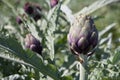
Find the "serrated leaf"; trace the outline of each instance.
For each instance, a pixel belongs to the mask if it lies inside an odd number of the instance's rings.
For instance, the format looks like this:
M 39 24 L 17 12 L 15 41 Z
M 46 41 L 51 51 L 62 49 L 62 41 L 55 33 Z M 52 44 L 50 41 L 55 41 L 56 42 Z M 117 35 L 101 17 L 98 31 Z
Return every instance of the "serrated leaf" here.
M 58 70 L 56 69 L 54 70 L 55 67 L 54 65 L 51 66 L 54 66 L 54 67 L 50 68 L 52 67 L 46 66 L 45 66 L 40 55 L 36 54 L 29 50 L 26 51 L 22 49 L 21 45 L 16 41 L 18 40 L 14 40 L 16 39 L 11 37 L 5 38 L 4 38 L 0 36 L 0 47 L 1 47 L 9 51 L 20 58 L 24 60 L 25 62 L 30 64 L 40 71 L 42 73 L 45 75 L 47 75 L 56 80 L 59 80 L 60 78 L 58 74 Z
M 84 7 L 83 9 L 73 15 L 78 15 L 82 13 L 83 14 L 90 14 L 99 9 L 105 6 L 114 2 L 120 1 L 118 0 L 98 0 L 96 1 L 89 6 L 88 7 Z
M 7 52 L 2 52 L 1 54 L 0 52 L 0 57 L 4 59 L 6 59 L 17 63 L 27 65 L 25 66 L 33 67 L 33 66 L 21 60 L 17 57 L 13 55 L 9 52 L 5 53 Z

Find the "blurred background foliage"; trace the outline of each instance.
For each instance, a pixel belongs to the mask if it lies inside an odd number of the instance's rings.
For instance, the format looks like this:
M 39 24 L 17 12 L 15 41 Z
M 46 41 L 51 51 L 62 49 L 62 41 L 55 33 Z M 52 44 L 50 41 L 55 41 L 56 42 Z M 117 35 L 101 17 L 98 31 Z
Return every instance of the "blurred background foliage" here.
M 99 46 L 96 51 L 94 55 L 93 55 L 87 60 L 89 61 L 88 63 L 89 71 L 88 69 L 89 74 L 88 78 L 90 79 L 88 80 L 120 80 L 120 61 L 119 63 L 120 55 L 120 1 L 113 3 L 108 5 L 104 7 L 99 9 L 90 15 L 94 18 L 96 27 L 100 33 L 101 32 L 107 27 L 113 23 L 115 23 L 117 24 L 113 27 L 103 35 L 100 38 L 100 42 Z M 57 32 L 56 30 L 55 51 L 55 60 L 52 62 L 48 60 L 49 63 L 53 64 L 59 68 L 59 70 L 60 74 L 66 76 L 70 75 L 74 80 L 78 80 L 79 75 L 79 72 L 75 62 L 75 59 L 69 50 L 67 39 L 66 37 L 70 27 L 68 22 L 63 22 L 60 20 L 59 24 L 60 27 Z M 15 29 L 19 30 L 20 24 L 19 26 L 16 22 L 16 16 L 17 16 L 14 12 L 14 8 L 16 12 L 17 13 L 22 14 L 23 12 L 23 7 L 26 2 L 32 2 L 37 3 L 42 7 L 43 11 L 48 11 L 49 9 L 47 3 L 45 2 L 50 0 L 4 0 L 9 4 L 7 5 L 0 0 L 0 34 L 3 35 L 7 36 L 9 35 L 13 37 L 19 37 L 15 35 L 17 31 L 13 32 L 10 30 L 6 30 L 9 29 Z M 40 73 L 35 69 L 30 67 L 23 64 L 16 63 L 16 61 L 7 59 L 2 57 L 0 57 L 0 78 L 11 78 L 11 80 L 15 79 L 16 80 L 38 80 L 38 79 L 42 80 L 49 79 L 49 77 Z M 71 10 L 72 10 L 73 14 L 77 12 L 85 7 L 90 5 L 91 4 L 97 0 L 70 0 L 69 4 L 68 5 Z M 1 48 L 0 49 L 0 54 L 9 54 L 10 52 Z M 47 53 L 42 56 L 47 56 L 47 57 L 44 58 L 47 59 L 48 55 L 50 53 Z M 45 47 L 45 42 L 43 41 L 42 45 Z M 13 6 L 8 6 L 10 3 Z M 12 55 L 12 57 L 17 57 L 14 55 Z M 68 78 L 65 80 L 69 80 L 69 78 Z M 13 27 L 15 28 L 11 28 L 11 26 Z M 11 75 L 12 77 L 12 78 L 10 77 Z M 5 27 L 7 28 L 2 28 Z M 60 31 L 60 35 L 59 33 Z

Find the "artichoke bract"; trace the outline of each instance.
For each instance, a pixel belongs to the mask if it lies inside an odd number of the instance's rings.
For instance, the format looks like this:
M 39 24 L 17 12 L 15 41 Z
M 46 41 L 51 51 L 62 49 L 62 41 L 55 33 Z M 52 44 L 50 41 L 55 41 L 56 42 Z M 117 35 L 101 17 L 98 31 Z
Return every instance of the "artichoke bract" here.
M 51 8 L 52 8 L 58 4 L 58 0 L 50 0 L 50 4 Z
M 88 55 L 89 51 L 90 51 L 97 45 L 98 41 L 98 32 L 94 24 L 94 22 L 92 18 L 90 16 L 84 15 L 80 14 L 82 15 L 80 15 L 77 17 L 76 18 L 69 31 L 69 33 L 67 37 L 68 38 L 68 42 L 70 46 L 71 51 L 75 54 L 77 55 L 81 54 Z
M 16 17 L 16 22 L 19 24 L 23 23 L 20 17 Z
M 32 34 L 27 34 L 25 40 L 25 47 L 31 50 L 40 54 L 41 56 L 42 52 L 42 47 L 40 41 L 35 38 Z

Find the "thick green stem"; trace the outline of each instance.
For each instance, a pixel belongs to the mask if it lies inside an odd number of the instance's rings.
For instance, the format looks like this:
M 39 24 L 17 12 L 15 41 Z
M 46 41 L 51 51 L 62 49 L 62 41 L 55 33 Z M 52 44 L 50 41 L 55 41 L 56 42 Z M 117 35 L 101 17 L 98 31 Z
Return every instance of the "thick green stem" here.
M 88 76 L 86 69 L 87 67 L 87 57 L 88 56 L 84 55 L 79 56 L 83 59 L 83 63 L 79 63 L 80 67 L 79 65 L 80 75 L 80 76 L 79 80 L 87 80 Z

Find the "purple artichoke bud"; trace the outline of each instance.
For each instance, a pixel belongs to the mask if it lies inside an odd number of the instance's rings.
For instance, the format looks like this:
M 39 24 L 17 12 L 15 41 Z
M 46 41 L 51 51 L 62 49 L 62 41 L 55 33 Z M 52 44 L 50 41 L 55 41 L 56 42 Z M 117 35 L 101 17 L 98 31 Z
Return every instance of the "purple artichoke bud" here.
M 22 21 L 20 17 L 16 17 L 16 21 L 19 25 L 20 23 L 21 25 Z
M 28 2 L 27 2 L 24 7 L 24 11 L 28 14 L 30 15 L 34 13 L 34 9 L 32 5 Z
M 40 41 L 36 39 L 33 35 L 29 34 L 27 34 L 25 40 L 25 47 L 30 49 L 31 50 L 40 54 L 42 54 L 42 47 L 40 42 L 38 42 Z
M 79 54 L 86 54 L 96 46 L 98 42 L 98 32 L 94 24 L 94 23 L 93 19 L 89 16 L 85 15 L 81 15 L 77 18 L 76 19 L 74 23 L 73 23 L 70 29 L 69 33 L 67 37 L 68 37 L 68 41 L 70 46 L 70 48 L 73 53 L 78 55 Z
M 50 0 L 50 4 L 51 8 L 52 8 L 58 4 L 58 0 Z
M 24 7 L 24 11 L 29 15 L 32 17 L 34 17 L 32 18 L 36 21 L 42 17 L 40 16 L 42 16 L 40 12 L 42 11 L 41 7 L 37 4 L 35 3 L 31 3 L 27 2 Z

